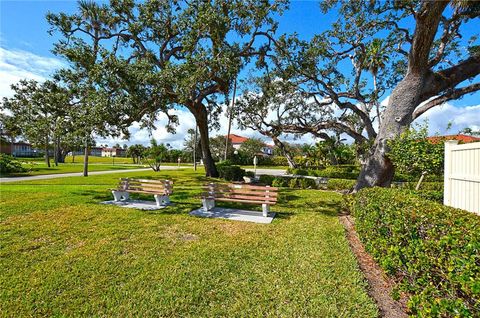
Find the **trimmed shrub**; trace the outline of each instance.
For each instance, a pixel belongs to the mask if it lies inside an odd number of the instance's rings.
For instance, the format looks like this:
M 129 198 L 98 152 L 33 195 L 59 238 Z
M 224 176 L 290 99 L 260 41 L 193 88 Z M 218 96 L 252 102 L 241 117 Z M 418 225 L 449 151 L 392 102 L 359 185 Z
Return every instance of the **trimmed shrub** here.
M 217 168 L 219 173 L 219 177 L 229 181 L 243 181 L 243 176 L 245 176 L 245 170 L 235 165 L 229 165 L 227 161 L 227 163 L 222 162 L 222 163 L 217 165 Z
M 291 178 L 288 183 L 288 187 L 291 188 L 297 188 L 298 184 L 298 178 Z
M 316 189 L 317 187 L 317 186 L 314 179 L 306 178 L 300 178 L 302 179 L 298 179 L 298 186 L 302 189 Z
M 253 178 L 255 177 L 255 173 L 252 171 L 246 171 L 244 175 L 244 176 L 248 177 Z
M 329 166 L 324 169 L 319 170 L 315 169 L 306 169 L 302 168 L 294 169 L 288 169 L 287 172 L 296 175 L 312 176 L 329 178 L 352 179 L 357 179 L 359 172 L 359 168 L 354 165 L 345 165 L 341 166 Z
M 259 183 L 266 185 L 270 185 L 271 186 L 275 177 L 270 175 L 260 175 L 259 179 Z
M 355 179 L 355 181 L 358 177 L 359 172 L 357 171 L 349 171 L 342 169 L 337 169 L 329 167 L 327 167 L 327 168 L 323 170 L 319 170 L 315 171 L 314 175 L 318 177 L 334 178 L 341 179 Z
M 402 173 L 395 171 L 394 180 L 394 181 L 405 182 L 414 182 L 414 183 L 418 182 L 419 178 L 418 176 Z M 443 182 L 443 175 L 427 174 L 424 179 L 424 182 Z
M 22 168 L 21 162 L 20 162 L 10 155 L 4 154 L 0 154 L 0 173 L 16 173 L 28 171 L 23 167 Z
M 289 178 L 281 177 L 276 177 L 273 179 L 272 186 L 277 187 L 287 187 L 289 182 Z
M 356 182 L 356 180 L 346 179 L 328 179 L 327 184 L 327 189 L 332 190 L 349 190 L 355 186 Z
M 273 156 L 272 158 L 271 156 L 271 161 L 272 165 L 277 166 L 288 166 L 288 160 L 283 156 Z
M 449 207 L 421 198 L 416 194 L 409 191 L 395 189 L 371 188 L 362 190 L 354 196 L 347 196 L 346 204 L 355 219 L 356 229 L 367 250 L 385 270 L 390 275 L 398 282 L 398 290 L 403 291 L 410 295 L 408 306 L 412 315 L 424 317 L 472 317 L 477 315 L 480 311 L 480 215 Z
M 422 182 L 420 188 L 420 190 L 426 190 L 443 191 L 443 182 Z M 394 185 L 393 187 L 405 189 L 410 189 L 412 190 L 416 188 L 417 182 L 405 182 L 405 183 Z
M 443 203 L 443 197 L 444 199 L 443 190 L 439 191 L 435 190 L 420 190 L 418 191 L 413 191 L 413 193 L 414 193 L 421 197 L 425 199 L 434 201 L 439 203 Z

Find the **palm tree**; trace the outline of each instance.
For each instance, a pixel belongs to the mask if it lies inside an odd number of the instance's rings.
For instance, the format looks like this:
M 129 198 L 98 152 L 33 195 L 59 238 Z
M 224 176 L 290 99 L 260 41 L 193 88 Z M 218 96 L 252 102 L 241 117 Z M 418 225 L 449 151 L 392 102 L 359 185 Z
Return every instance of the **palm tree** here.
M 378 93 L 377 78 L 379 71 L 385 67 L 385 63 L 388 62 L 389 58 L 386 48 L 382 39 L 375 39 L 367 46 L 366 53 L 365 63 L 364 67 L 367 68 L 372 75 L 373 79 L 374 92 L 373 95 L 373 101 L 376 107 L 377 117 L 380 125 L 380 106 L 378 102 Z

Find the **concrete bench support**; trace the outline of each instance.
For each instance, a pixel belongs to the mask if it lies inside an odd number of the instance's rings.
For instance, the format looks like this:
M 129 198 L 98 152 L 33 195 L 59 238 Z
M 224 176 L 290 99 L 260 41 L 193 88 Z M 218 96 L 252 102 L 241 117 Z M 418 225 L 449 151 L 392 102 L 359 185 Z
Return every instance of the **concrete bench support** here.
M 154 197 L 156 201 L 157 206 L 167 205 L 171 203 L 170 202 L 169 196 L 164 195 L 160 195 L 156 194 L 158 195 L 154 195 Z
M 114 196 L 114 201 L 125 201 L 129 199 L 129 193 L 125 191 L 112 190 L 113 198 Z
M 270 205 L 268 204 L 262 204 L 262 215 L 265 217 L 267 217 L 269 212 L 270 212 Z
M 215 200 L 211 199 L 209 199 L 203 198 L 202 200 L 203 208 L 205 211 L 209 211 L 215 207 Z

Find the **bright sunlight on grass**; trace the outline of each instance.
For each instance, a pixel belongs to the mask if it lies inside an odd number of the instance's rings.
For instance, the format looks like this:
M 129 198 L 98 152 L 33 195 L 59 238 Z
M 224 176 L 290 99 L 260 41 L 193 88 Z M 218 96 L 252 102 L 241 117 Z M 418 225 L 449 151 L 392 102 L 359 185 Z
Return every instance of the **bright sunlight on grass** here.
M 0 214 L 0 305 L 3 316 L 171 316 L 194 317 L 216 316 L 309 317 L 377 317 L 377 308 L 366 292 L 366 285 L 355 261 L 336 215 L 340 196 L 331 192 L 281 189 L 279 203 L 272 210 L 279 213 L 271 225 L 190 217 L 187 212 L 200 206 L 200 186 L 206 179 L 191 171 L 166 171 L 161 173 L 147 172 L 127 172 L 120 174 L 69 178 L 2 184 Z M 170 178 L 175 182 L 173 206 L 158 211 L 150 212 L 103 205 L 98 202 L 112 198 L 108 188 L 113 187 L 120 176 Z
M 57 174 L 68 173 L 83 172 L 83 164 L 61 163 L 57 166 L 52 163 L 50 168 L 43 162 L 33 162 L 25 163 L 23 165 L 27 170 L 26 172 L 5 174 L 6 175 L 0 174 L 3 177 L 7 177 L 30 176 L 38 175 Z M 98 171 L 118 170 L 135 169 L 139 169 L 149 167 L 141 165 L 110 164 L 89 164 L 88 169 L 89 172 Z

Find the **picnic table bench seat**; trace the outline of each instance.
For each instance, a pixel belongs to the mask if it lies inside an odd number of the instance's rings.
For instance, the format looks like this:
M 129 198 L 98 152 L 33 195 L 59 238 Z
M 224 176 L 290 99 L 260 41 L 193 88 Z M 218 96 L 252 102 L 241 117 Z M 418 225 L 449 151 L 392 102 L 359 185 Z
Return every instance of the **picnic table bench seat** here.
M 173 182 L 170 180 L 158 180 L 146 179 L 124 178 L 120 178 L 117 188 L 111 189 L 114 197 L 114 201 L 129 200 L 129 193 L 134 193 L 151 194 L 154 196 L 157 206 L 168 205 L 170 202 L 169 196 L 173 193 Z
M 236 202 L 248 204 L 257 204 L 262 205 L 262 213 L 265 218 L 270 211 L 270 206 L 276 204 L 278 195 L 278 188 L 275 187 L 233 183 L 229 184 L 224 184 L 210 183 L 204 187 L 205 192 L 202 196 L 202 202 L 204 211 L 209 211 L 215 207 L 215 201 Z

